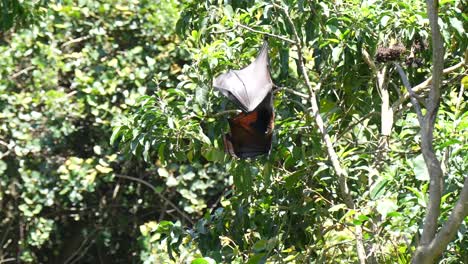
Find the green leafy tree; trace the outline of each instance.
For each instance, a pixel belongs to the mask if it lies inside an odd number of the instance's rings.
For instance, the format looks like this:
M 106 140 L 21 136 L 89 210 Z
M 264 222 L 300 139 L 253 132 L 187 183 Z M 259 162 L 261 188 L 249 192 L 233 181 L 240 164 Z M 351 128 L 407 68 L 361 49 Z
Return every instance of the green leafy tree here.
M 211 1 L 101 1 L 36 2 L 2 1 L 0 57 L 0 262 L 61 263 L 387 263 L 467 262 L 466 199 L 467 137 L 466 18 L 462 1 L 439 2 L 440 30 L 433 26 L 435 10 L 420 1 Z M 265 36 L 269 40 L 272 77 L 279 88 L 273 96 L 276 115 L 273 147 L 270 155 L 251 160 L 233 159 L 223 152 L 222 134 L 228 130 L 227 120 L 235 106 L 211 88 L 214 77 L 230 69 L 237 69 L 252 62 Z M 443 181 L 443 188 L 433 188 L 438 179 Z M 440 171 L 428 165 L 440 161 Z M 425 127 L 433 127 L 433 133 L 424 132 Z
M 317 2 L 289 1 L 281 3 L 233 1 L 228 4 L 207 4 L 194 1 L 185 5 L 177 26 L 178 33 L 186 38 L 184 44 L 192 55 L 193 64 L 183 69 L 183 80 L 177 88 L 186 100 L 178 116 L 164 116 L 164 120 L 178 119 L 184 130 L 180 134 L 188 144 L 186 155 L 178 156 L 177 139 L 171 138 L 172 133 L 153 132 L 154 137 L 138 140 L 140 127 L 155 129 L 152 119 L 144 118 L 146 111 L 137 114 L 121 139 L 122 146 L 147 147 L 160 157 L 167 145 L 152 146 L 152 142 L 177 142 L 169 150 L 177 162 L 203 156 L 213 166 L 224 163 L 234 182 L 233 196 L 225 195 L 221 202 L 222 207 L 213 211 L 186 233 L 186 239 L 170 243 L 158 224 L 143 235 L 155 240 L 154 247 L 160 243 L 169 243 L 177 258 L 185 259 L 187 254 L 193 254 L 193 242 L 197 243 L 205 261 L 213 260 L 230 263 L 295 262 L 355 262 L 366 263 L 409 262 L 420 242 L 419 226 L 423 221 L 425 209 L 433 200 L 427 197 L 430 179 L 421 151 L 418 119 L 408 106 L 410 97 L 393 63 L 404 64 L 414 91 L 421 97 L 426 97 L 429 90 L 432 63 L 431 32 L 424 2 L 377 1 L 357 2 Z M 224 98 L 215 96 L 211 87 L 212 79 L 219 73 L 248 64 L 265 36 L 269 36 L 272 73 L 276 84 L 282 88 L 275 94 L 276 122 L 276 138 L 272 152 L 268 157 L 245 161 L 227 158 L 219 153 L 222 144 L 219 133 L 228 129 L 219 112 L 231 108 Z M 460 82 L 464 72 L 464 54 L 467 44 L 460 1 L 441 4 L 441 31 L 445 48 L 445 81 L 441 93 L 443 100 L 437 113 L 434 138 L 435 154 L 445 162 L 446 187 L 443 191 L 441 222 L 446 222 L 457 200 L 464 201 L 466 187 L 462 189 L 466 164 L 466 128 L 463 124 L 466 117 L 465 91 Z M 463 234 L 467 224 L 465 220 L 443 256 L 447 262 L 465 260 L 467 240 Z M 207 135 L 210 140 L 192 136 L 190 131 Z M 451 133 L 438 134 L 442 127 L 452 127 Z M 166 105 L 151 110 L 164 111 Z M 466 209 L 462 209 L 459 216 L 466 215 Z M 462 162 L 461 166 L 447 165 Z
M 217 173 L 217 169 L 198 163 L 177 163 L 162 167 L 157 160 L 142 161 L 125 153 L 118 153 L 115 147 L 109 143 L 112 133 L 111 126 L 125 119 L 125 113 L 144 95 L 162 93 L 162 87 L 176 87 L 181 69 L 188 59 L 186 51 L 178 47 L 180 41 L 174 30 L 180 6 L 175 2 L 169 1 L 64 1 L 49 3 L 42 19 L 24 28 L 14 28 L 3 33 L 0 51 L 0 262 L 65 263 L 81 262 L 94 263 L 101 261 L 123 263 L 138 262 L 140 226 L 152 219 L 183 220 L 186 225 L 200 214 L 224 187 L 223 173 Z M 174 173 L 185 176 L 176 179 Z

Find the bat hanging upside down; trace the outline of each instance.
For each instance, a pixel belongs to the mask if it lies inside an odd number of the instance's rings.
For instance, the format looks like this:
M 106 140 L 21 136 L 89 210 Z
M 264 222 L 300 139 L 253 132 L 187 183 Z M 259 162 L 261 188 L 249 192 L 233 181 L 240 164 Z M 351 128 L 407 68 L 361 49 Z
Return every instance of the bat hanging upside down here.
M 213 86 L 229 99 L 238 105 L 244 112 L 228 120 L 231 131 L 223 137 L 225 151 L 233 156 L 241 158 L 248 158 L 270 153 L 274 121 L 273 95 L 272 91 L 273 83 L 270 75 L 268 57 L 268 42 L 265 40 L 258 56 L 251 64 L 244 68 L 239 70 L 231 70 L 226 73 L 219 75 L 214 81 Z

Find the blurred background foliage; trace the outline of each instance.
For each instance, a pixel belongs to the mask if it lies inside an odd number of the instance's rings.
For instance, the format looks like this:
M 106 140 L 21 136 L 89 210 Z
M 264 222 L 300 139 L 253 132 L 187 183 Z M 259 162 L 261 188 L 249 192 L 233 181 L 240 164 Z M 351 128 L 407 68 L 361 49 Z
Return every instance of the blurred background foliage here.
M 357 261 L 354 230 L 356 226 L 363 226 L 365 245 L 376 263 L 407 263 L 415 248 L 427 201 L 428 175 L 420 152 L 417 118 L 405 101 L 395 109 L 394 127 L 389 137 L 381 135 L 381 100 L 375 75 L 363 59 L 363 50 L 374 55 L 378 48 L 400 43 L 407 48 L 406 58 L 415 42 L 425 46 L 416 55 L 420 64 L 405 67 L 414 86 L 430 76 L 429 26 L 423 1 L 282 1 L 277 4 L 286 9 L 294 25 L 294 29 L 277 5 L 261 1 L 88 0 L 30 1 L 7 0 L 0 3 L 2 13 L 0 33 L 0 262 L 65 263 L 352 263 Z M 275 95 L 275 137 L 271 155 L 253 160 L 237 160 L 224 155 L 221 136 L 228 128 L 225 115 L 216 114 L 234 107 L 212 89 L 212 79 L 223 71 L 249 64 L 265 37 L 256 30 L 293 39 L 295 27 L 302 42 L 306 69 L 314 86 L 320 82 L 320 113 L 327 121 L 327 129 L 349 177 L 348 184 L 358 209 L 347 209 L 338 190 L 338 183 L 311 114 L 309 100 L 289 90 L 308 94 L 298 67 L 298 52 L 295 47 L 275 37 L 269 37 L 271 70 L 275 84 L 282 87 Z M 446 175 L 441 220 L 446 219 L 456 200 L 468 167 L 468 127 L 466 69 L 462 67 L 446 75 L 435 135 L 435 146 Z M 468 18 L 461 1 L 440 1 L 442 30 L 446 49 L 446 68 L 462 61 L 468 44 L 466 28 Z M 442 263 L 468 262 L 467 219 L 443 256 Z M 397 76 L 391 68 L 388 72 L 390 103 L 396 103 L 406 94 Z M 379 145 L 384 137 L 389 148 L 382 151 Z

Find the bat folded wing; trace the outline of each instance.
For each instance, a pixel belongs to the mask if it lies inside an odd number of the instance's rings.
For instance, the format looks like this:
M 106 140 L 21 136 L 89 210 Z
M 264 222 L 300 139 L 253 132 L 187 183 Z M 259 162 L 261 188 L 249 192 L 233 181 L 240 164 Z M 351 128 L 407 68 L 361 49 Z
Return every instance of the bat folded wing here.
M 268 65 L 268 43 L 265 41 L 259 54 L 255 60 L 250 65 L 240 70 L 230 70 L 229 72 L 219 75 L 214 81 L 213 86 L 221 92 L 225 96 L 237 104 L 246 112 L 250 112 L 257 108 L 258 105 L 263 101 L 266 96 L 273 88 L 273 84 Z

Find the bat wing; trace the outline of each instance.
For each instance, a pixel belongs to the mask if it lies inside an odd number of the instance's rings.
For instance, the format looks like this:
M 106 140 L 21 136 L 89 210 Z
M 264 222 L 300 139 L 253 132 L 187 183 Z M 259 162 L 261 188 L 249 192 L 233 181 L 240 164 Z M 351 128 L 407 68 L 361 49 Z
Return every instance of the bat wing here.
M 270 153 L 271 148 L 274 116 L 272 101 L 272 95 L 270 92 L 258 107 L 253 111 L 249 113 L 241 113 L 233 118 L 229 119 L 229 123 L 231 131 L 232 132 L 224 136 L 225 151 L 233 156 L 241 158 L 247 158 Z
M 268 42 L 265 40 L 258 56 L 250 65 L 240 70 L 230 70 L 229 72 L 219 75 L 214 81 L 213 86 L 217 89 L 224 95 L 237 104 L 246 112 L 251 112 L 262 102 L 265 97 L 272 89 L 273 85 L 268 66 Z

